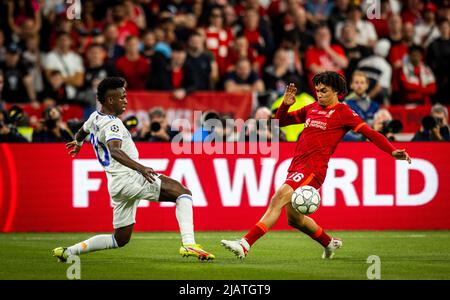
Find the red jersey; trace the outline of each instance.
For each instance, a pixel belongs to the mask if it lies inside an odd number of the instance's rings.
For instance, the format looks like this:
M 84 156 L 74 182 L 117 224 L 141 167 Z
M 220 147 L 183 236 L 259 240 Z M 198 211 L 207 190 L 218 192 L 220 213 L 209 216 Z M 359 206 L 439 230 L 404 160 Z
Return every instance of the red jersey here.
M 326 107 L 321 106 L 317 101 L 298 110 L 288 113 L 289 107 L 283 103 L 278 110 L 276 116 L 280 121 L 280 126 L 303 123 L 306 124 L 298 140 L 294 156 L 290 166 L 287 172 L 300 171 L 306 173 L 313 173 L 315 178 L 321 183 L 324 181 L 327 171 L 328 161 L 346 132 L 350 130 L 358 131 L 366 123 L 354 111 L 345 104 L 341 103 L 332 106 Z

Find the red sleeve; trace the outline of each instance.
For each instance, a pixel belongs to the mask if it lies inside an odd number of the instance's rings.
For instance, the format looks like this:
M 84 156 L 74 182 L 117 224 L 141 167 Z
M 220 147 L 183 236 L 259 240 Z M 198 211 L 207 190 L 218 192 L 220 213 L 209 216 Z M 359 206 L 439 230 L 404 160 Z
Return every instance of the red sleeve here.
M 392 152 L 396 150 L 396 149 L 389 141 L 385 136 L 372 129 L 367 125 L 365 123 L 365 126 L 362 126 L 359 130 L 359 132 L 365 136 L 367 138 L 379 148 L 390 155 L 392 155 Z
M 348 106 L 344 104 L 344 108 L 341 112 L 339 116 L 340 116 L 343 127 L 347 128 L 348 130 L 352 130 L 356 132 L 365 124 L 364 120 L 361 119 L 359 115 L 355 112 Z
M 337 45 L 332 45 L 331 48 L 337 53 L 341 56 L 346 58 L 345 52 L 341 46 Z
M 279 119 L 280 123 L 280 126 L 284 127 L 285 126 L 296 124 L 301 124 L 305 122 L 306 117 L 306 113 L 309 108 L 310 105 L 305 106 L 298 110 L 296 110 L 292 112 L 288 112 L 290 106 L 286 105 L 282 102 L 276 113 L 275 118 L 275 119 Z

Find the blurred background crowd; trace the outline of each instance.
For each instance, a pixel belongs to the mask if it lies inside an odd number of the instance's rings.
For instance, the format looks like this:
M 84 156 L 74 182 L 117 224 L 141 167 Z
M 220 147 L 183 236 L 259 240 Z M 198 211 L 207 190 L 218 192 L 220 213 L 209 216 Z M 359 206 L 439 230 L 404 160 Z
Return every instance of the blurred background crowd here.
M 128 90 L 168 91 L 179 101 L 198 91 L 253 92 L 258 100 L 246 132 L 241 135 L 224 131 L 219 133 L 228 141 L 247 140 L 252 130 L 270 140 L 273 133 L 270 126 L 260 126 L 258 120 L 270 120 L 279 105 L 287 83 L 294 82 L 298 88 L 297 107 L 312 103 L 314 95 L 311 79 L 315 73 L 327 70 L 339 72 L 346 77 L 350 92 L 344 101 L 369 124 L 392 140 L 402 131 L 403 124 L 392 117 L 388 107 L 428 106 L 430 114 L 423 118 L 418 131 L 407 139 L 418 141 L 449 141 L 448 108 L 450 104 L 450 0 L 379 0 L 375 1 L 353 0 L 150 0 L 16 0 L 0 0 L 0 142 L 53 142 L 70 141 L 83 119 L 63 121 L 63 105 L 83 106 L 84 118 L 96 109 L 95 93 L 98 83 L 107 76 L 122 76 L 127 80 Z M 164 109 L 156 107 L 148 111 L 150 123 L 139 127 L 137 117 L 131 116 L 123 121 L 137 141 L 170 141 L 176 134 L 168 123 Z M 303 127 L 292 126 L 281 133 L 280 140 L 295 141 Z M 22 109 L 23 104 L 42 109 L 42 118 L 30 118 Z M 202 141 L 207 134 L 200 128 L 200 132 L 194 132 L 185 140 Z M 206 111 L 203 119 L 218 118 L 226 124 L 225 116 Z M 344 140 L 353 141 L 364 140 L 360 135 L 349 133 Z

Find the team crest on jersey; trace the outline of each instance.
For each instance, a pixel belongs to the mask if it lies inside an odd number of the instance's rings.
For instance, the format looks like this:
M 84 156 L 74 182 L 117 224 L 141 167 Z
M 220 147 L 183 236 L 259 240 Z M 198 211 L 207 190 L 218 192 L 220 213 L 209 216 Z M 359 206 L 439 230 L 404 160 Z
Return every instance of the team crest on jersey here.
M 332 117 L 331 116 L 335 111 L 336 110 L 330 110 L 326 116 L 328 118 Z
M 110 128 L 112 132 L 117 132 L 115 133 L 119 132 L 119 127 L 116 125 L 112 125 L 111 128 Z

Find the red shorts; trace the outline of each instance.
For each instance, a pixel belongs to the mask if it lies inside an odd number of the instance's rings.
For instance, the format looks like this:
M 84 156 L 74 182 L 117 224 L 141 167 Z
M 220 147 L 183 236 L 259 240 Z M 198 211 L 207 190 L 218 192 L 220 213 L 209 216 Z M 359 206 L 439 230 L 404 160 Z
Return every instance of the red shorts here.
M 317 179 L 314 173 L 309 172 L 295 171 L 291 171 L 293 172 L 289 172 L 285 182 L 284 183 L 292 187 L 294 191 L 298 188 L 302 186 L 308 185 L 313 187 L 317 189 L 318 190 L 321 186 L 322 183 L 318 180 Z

